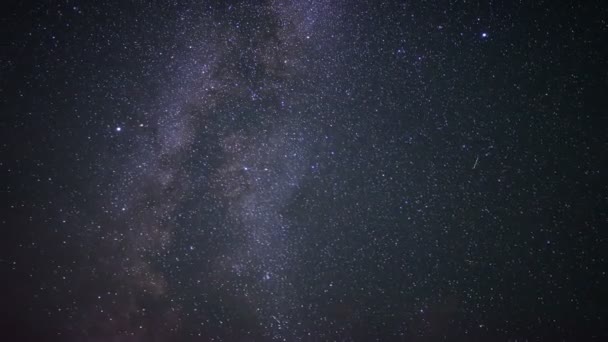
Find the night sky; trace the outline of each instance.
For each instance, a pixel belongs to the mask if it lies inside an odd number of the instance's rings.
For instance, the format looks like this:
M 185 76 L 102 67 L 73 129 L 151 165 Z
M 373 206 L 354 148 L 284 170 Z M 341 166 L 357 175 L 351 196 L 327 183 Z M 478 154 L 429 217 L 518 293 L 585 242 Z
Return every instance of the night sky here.
M 7 341 L 474 341 L 600 340 L 608 337 L 608 111 L 608 6 L 602 1 L 354 1 L 332 0 L 222 1 L 64 1 L 3 1 L 1 12 L 0 92 L 1 126 L 0 340 Z

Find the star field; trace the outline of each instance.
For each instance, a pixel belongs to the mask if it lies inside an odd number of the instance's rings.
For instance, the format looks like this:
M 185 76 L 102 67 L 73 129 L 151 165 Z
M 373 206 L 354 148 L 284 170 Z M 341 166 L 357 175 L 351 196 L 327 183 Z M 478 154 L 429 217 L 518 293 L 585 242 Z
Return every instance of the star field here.
M 608 125 L 606 112 L 608 12 L 601 2 L 464 2 L 279 0 L 275 1 L 82 2 L 4 3 L 0 93 L 2 113 L 2 198 L 0 266 L 3 341 L 447 341 L 600 340 L 606 337 L 606 268 L 608 184 L 605 180 Z

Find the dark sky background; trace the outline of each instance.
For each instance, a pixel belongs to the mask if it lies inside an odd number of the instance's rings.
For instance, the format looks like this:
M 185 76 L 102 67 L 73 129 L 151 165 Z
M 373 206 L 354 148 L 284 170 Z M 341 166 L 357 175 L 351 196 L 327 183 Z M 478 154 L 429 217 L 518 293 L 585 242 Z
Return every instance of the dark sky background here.
M 334 0 L 220 1 L 63 1 L 3 1 L 1 12 L 0 92 L 1 126 L 0 338 L 7 341 L 474 341 L 599 340 L 607 338 L 608 163 L 608 10 L 604 1 L 348 1 Z

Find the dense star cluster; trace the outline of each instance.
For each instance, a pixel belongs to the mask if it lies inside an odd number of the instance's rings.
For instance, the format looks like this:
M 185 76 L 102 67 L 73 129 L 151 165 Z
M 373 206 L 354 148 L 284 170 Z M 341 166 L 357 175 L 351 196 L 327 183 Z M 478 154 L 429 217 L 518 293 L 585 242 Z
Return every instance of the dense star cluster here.
M 605 177 L 608 153 L 607 76 L 608 9 L 601 1 L 337 1 L 323 0 L 219 1 L 68 1 L 3 3 L 0 60 L 2 208 L 0 254 L 1 338 L 8 341 L 238 341 L 583 340 L 608 338 L 607 313 L 608 182 Z

